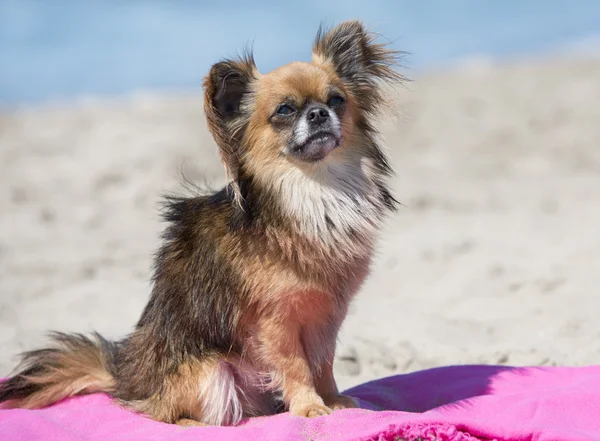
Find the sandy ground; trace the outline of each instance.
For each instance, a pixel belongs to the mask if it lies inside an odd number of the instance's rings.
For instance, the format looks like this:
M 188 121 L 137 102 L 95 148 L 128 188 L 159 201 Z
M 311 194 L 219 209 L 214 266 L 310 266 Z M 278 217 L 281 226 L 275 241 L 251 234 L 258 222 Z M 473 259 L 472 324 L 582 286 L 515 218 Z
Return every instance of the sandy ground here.
M 404 207 L 388 223 L 371 277 L 356 300 L 341 334 L 336 370 L 340 386 L 346 387 L 382 376 L 446 364 L 484 363 L 517 365 L 600 364 L 600 64 L 600 59 L 553 59 L 498 65 L 479 64 L 419 77 L 399 92 L 402 115 L 382 121 L 382 128 L 398 176 L 393 186 Z M 223 176 L 214 145 L 205 128 L 199 95 L 137 96 L 115 100 L 87 100 L 0 113 L 0 376 L 10 372 L 17 352 L 43 344 L 46 330 L 84 331 L 97 330 L 113 338 L 130 331 L 147 299 L 150 262 L 161 229 L 157 207 L 159 192 L 178 189 L 177 170 L 182 168 L 189 178 L 222 184 Z

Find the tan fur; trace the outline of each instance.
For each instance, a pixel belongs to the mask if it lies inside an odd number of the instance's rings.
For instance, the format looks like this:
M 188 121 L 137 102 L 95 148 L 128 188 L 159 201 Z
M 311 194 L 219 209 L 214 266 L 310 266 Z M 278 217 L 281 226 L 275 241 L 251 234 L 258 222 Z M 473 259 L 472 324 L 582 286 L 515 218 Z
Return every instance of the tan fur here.
M 271 389 L 283 391 L 283 398 L 292 413 L 305 416 L 323 414 L 324 399 L 338 408 L 345 404 L 351 407 L 352 401 L 339 401 L 337 388 L 332 372 L 332 367 L 337 333 L 347 311 L 347 300 L 340 299 L 340 295 L 352 296 L 367 272 L 367 257 L 356 262 L 347 269 L 346 287 L 339 279 L 339 275 L 332 275 L 332 280 L 314 280 L 308 267 L 305 277 L 298 277 L 298 269 L 292 271 L 273 256 L 270 267 L 257 262 L 255 266 L 246 262 L 244 269 L 245 277 L 252 286 L 253 297 L 244 319 L 248 326 L 245 356 L 261 371 L 269 374 Z M 296 253 L 305 254 L 308 261 L 315 254 L 308 248 L 303 249 L 300 239 L 296 246 Z M 337 283 L 343 286 L 332 286 Z
M 353 116 L 356 112 L 353 100 L 338 77 L 330 69 L 303 62 L 294 62 L 279 68 L 262 77 L 253 87 L 256 100 L 254 110 L 246 134 L 246 141 L 250 148 L 244 153 L 250 159 L 248 163 L 252 170 L 261 170 L 257 175 L 268 181 L 270 176 L 264 176 L 265 166 L 278 166 L 290 169 L 290 160 L 279 155 L 281 147 L 284 142 L 283 135 L 274 131 L 268 119 L 277 105 L 287 98 L 291 98 L 293 102 L 302 103 L 306 100 L 314 100 L 318 102 L 325 102 L 331 90 L 339 90 L 348 101 L 348 110 L 343 121 L 344 133 L 344 138 L 348 139 L 352 134 Z M 308 170 L 312 166 L 294 162 L 294 166 Z M 353 147 L 349 148 L 360 148 L 360 146 Z
M 110 391 L 114 385 L 113 378 L 109 373 L 105 362 L 100 351 L 91 347 L 66 347 L 64 351 L 49 354 L 46 359 L 49 368 L 40 373 L 23 377 L 33 384 L 46 385 L 42 389 L 19 401 L 18 407 L 32 409 L 43 407 L 67 397 L 79 394 L 86 394 L 101 391 Z
M 177 420 L 175 424 L 184 427 L 203 427 L 208 426 L 208 425 L 192 419 L 186 418 L 182 418 L 178 420 Z

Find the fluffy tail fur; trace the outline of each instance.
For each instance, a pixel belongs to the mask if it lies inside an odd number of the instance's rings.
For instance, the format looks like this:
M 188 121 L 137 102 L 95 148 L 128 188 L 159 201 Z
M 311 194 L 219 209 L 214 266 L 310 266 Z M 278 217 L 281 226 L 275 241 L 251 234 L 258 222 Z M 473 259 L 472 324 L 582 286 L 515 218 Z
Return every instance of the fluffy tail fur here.
M 0 403 L 5 402 L 11 407 L 27 408 L 31 409 L 44 407 L 71 396 L 96 392 L 110 392 L 115 384 L 111 372 L 116 350 L 116 346 L 95 333 L 92 339 L 80 334 L 51 333 L 53 345 L 49 348 L 24 353 L 15 374 L 5 381 L 0 383 Z

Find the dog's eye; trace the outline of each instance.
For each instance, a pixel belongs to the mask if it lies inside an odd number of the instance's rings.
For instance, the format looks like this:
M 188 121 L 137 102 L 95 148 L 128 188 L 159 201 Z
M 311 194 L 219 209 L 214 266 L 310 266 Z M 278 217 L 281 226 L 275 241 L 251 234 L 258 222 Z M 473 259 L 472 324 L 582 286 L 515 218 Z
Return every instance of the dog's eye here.
M 285 104 L 283 104 L 278 107 L 276 112 L 278 115 L 287 116 L 293 114 L 295 111 L 295 109 L 289 105 Z
M 344 100 L 341 96 L 335 95 L 330 98 L 329 99 L 327 103 L 329 107 L 337 107 L 341 105 L 344 101 Z

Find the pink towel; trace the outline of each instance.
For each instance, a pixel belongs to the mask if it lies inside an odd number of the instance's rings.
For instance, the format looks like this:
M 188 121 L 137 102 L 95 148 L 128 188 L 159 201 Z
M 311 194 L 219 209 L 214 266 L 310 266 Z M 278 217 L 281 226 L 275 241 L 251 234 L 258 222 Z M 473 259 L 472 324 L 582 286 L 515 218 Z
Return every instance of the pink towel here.
M 120 408 L 104 395 L 98 394 L 68 399 L 44 410 L 0 410 L 0 441 L 73 441 L 77 440 L 98 441 L 120 440 L 127 441 L 157 440 L 164 441 L 184 440 L 205 441 L 288 440 L 292 441 L 323 440 L 331 441 L 372 440 L 386 441 L 399 440 L 473 441 L 480 440 L 576 441 L 600 440 L 600 367 L 570 368 L 513 368 L 489 366 L 455 366 L 435 369 L 391 377 L 362 385 L 346 392 L 359 398 L 363 409 L 341 410 L 329 416 L 307 419 L 286 414 L 244 421 L 239 427 L 204 427 L 184 428 L 152 421 Z

